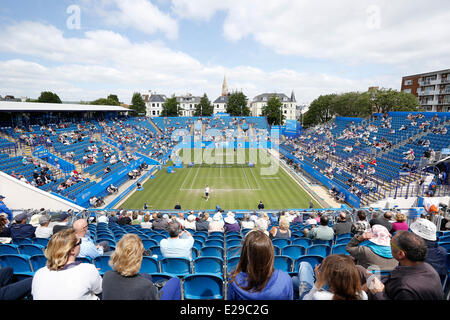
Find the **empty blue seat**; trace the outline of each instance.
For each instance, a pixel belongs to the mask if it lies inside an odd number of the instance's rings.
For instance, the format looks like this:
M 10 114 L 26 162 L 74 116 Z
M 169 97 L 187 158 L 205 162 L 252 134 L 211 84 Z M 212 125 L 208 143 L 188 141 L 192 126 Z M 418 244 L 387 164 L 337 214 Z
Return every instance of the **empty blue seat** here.
M 205 246 L 213 246 L 224 247 L 224 243 L 223 240 L 219 240 L 215 239 L 210 240 L 210 238 L 209 238 L 202 244 Z
M 298 269 L 300 262 L 308 262 L 312 266 L 313 270 L 317 264 L 318 265 L 321 264 L 324 258 L 322 256 L 312 255 L 306 255 L 297 259 L 294 263 L 294 271 L 298 273 Z
M 287 239 L 278 239 L 276 238 L 272 240 L 273 245 L 274 245 L 280 248 L 287 247 L 285 246 L 291 245 L 291 241 Z
M 38 244 L 43 246 L 45 248 L 47 247 L 49 240 L 49 238 L 34 238 L 33 241 L 34 244 Z
M 200 249 L 200 256 L 211 256 L 218 257 L 223 259 L 224 253 L 224 251 L 223 247 L 215 246 L 205 246 Z
M 17 245 L 11 244 L 0 244 L 0 255 L 7 254 L 19 254 L 18 247 Z
M 230 274 L 236 269 L 240 259 L 240 256 L 234 256 L 232 257 L 227 259 L 227 274 Z
M 141 267 L 139 272 L 143 272 L 151 274 L 160 272 L 160 268 L 158 260 L 152 257 L 146 256 L 144 256 L 142 260 Z
M 99 256 L 95 258 L 94 257 L 93 262 L 95 265 L 99 270 L 100 275 L 103 275 L 108 271 L 112 270 L 112 268 L 109 264 L 110 256 Z
M 33 244 L 23 244 L 18 246 L 18 251 L 19 249 L 20 254 L 23 254 L 31 256 L 34 255 L 42 254 L 44 253 L 43 249 L 44 249 L 41 245 Z
M 223 299 L 223 279 L 219 276 L 215 274 L 209 273 L 201 273 L 189 275 L 184 277 L 183 285 L 184 293 L 184 299 L 189 300 L 202 300 Z
M 151 234 L 151 239 L 152 239 L 158 242 L 158 245 L 162 239 L 166 239 L 167 237 L 167 236 L 160 234 L 153 234 L 152 236 Z
M 242 248 L 242 246 L 240 245 L 236 246 L 228 247 L 227 250 L 227 257 L 228 259 L 236 256 L 240 256 Z
M 28 255 L 16 254 L 7 254 L 3 255 L 0 255 L 0 263 L 1 267 L 12 267 L 16 276 L 21 279 L 31 277 L 34 275 L 34 272 Z
M 294 260 L 288 256 L 286 256 L 276 255 L 274 258 L 274 268 L 277 269 L 287 272 L 291 272 Z
M 307 248 L 311 245 L 311 239 L 305 238 L 296 238 L 298 239 L 294 239 L 292 243 L 294 245 L 299 245 L 304 247 Z
M 307 254 L 310 255 L 319 255 L 325 258 L 327 256 L 330 254 L 331 248 L 327 245 L 319 244 L 318 244 L 310 246 L 307 250 Z
M 22 244 L 33 244 L 33 242 L 30 238 L 26 238 L 20 239 L 17 238 L 13 240 L 13 244 L 19 245 Z
M 161 259 L 163 257 L 160 249 L 159 245 L 157 246 L 153 246 L 148 249 L 151 251 L 151 252 L 152 257 L 154 255 L 158 256 L 157 257 L 157 259 Z
M 39 254 L 31 256 L 30 257 L 29 259 L 32 266 L 34 272 L 35 272 L 41 268 L 45 267 L 46 265 L 47 259 L 44 254 Z
M 76 257 L 76 259 L 75 260 L 80 262 L 83 263 L 92 263 L 92 262 L 91 258 L 87 257 Z
M 197 258 L 193 261 L 194 265 L 194 269 L 195 273 L 208 273 L 223 274 L 224 263 L 223 259 L 216 257 L 210 257 L 206 256 L 208 257 L 199 257 Z
M 146 250 L 153 246 L 158 246 L 159 244 L 158 242 L 152 239 L 143 239 L 142 241 L 143 245 Z
M 191 261 L 189 259 L 183 258 L 164 258 L 160 260 L 161 272 L 173 274 L 179 276 L 183 276 L 192 273 L 191 265 Z
M 337 244 L 333 246 L 332 249 L 331 253 L 334 254 L 342 254 L 349 255 L 349 254 L 346 250 L 346 244 Z
M 300 257 L 301 256 L 305 255 L 306 251 L 306 248 L 302 246 L 296 245 L 290 245 L 281 249 L 281 255 L 288 256 L 294 260 L 294 261 Z

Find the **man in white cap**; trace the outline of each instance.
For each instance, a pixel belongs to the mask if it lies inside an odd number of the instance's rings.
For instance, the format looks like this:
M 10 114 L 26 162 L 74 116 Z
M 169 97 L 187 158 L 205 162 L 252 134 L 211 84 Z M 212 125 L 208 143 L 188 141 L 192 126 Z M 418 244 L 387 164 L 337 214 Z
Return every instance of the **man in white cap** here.
M 436 233 L 437 228 L 435 224 L 426 219 L 420 218 L 413 222 L 410 226 L 411 231 L 422 238 L 426 243 L 428 250 L 425 262 L 427 262 L 437 271 L 442 281 L 446 276 L 448 272 L 446 262 L 447 264 L 447 253 L 446 249 L 438 245 Z
M 191 212 L 188 216 L 186 221 L 185 222 L 184 227 L 185 229 L 196 230 L 196 218 L 192 211 Z

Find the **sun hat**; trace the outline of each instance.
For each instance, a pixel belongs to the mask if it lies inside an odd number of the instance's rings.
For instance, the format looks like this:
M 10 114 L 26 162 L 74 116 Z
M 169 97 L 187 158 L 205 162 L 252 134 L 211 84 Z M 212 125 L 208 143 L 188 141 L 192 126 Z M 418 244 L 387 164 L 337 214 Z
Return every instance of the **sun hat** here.
M 382 226 L 383 225 L 375 224 L 370 230 L 370 231 L 372 235 L 369 241 L 375 244 L 383 246 L 390 246 L 390 240 L 391 236 L 389 232 L 386 227 Z
M 225 217 L 224 219 L 224 223 L 225 222 L 229 224 L 235 224 L 236 222 L 235 218 L 234 217 L 234 213 L 230 212 L 229 213 L 228 211 L 226 219 Z
M 194 221 L 195 220 L 195 216 L 193 214 L 189 214 L 191 215 L 188 215 L 187 220 L 190 221 Z
M 436 241 L 436 231 L 437 229 L 435 224 L 428 220 L 426 219 L 420 218 L 413 222 L 410 226 L 411 231 L 422 238 L 426 240 L 432 241 Z
M 222 219 L 222 215 L 219 211 L 218 213 L 214 214 L 213 219 L 215 221 L 220 221 Z

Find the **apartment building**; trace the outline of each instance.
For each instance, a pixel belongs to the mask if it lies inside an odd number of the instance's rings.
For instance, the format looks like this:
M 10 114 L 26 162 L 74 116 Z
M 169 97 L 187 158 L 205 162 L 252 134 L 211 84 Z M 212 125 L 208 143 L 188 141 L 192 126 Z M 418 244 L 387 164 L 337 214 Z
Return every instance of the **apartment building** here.
M 161 115 L 163 109 L 163 105 L 167 99 L 165 95 L 153 93 L 150 90 L 148 94 L 143 94 L 142 97 L 145 103 L 146 107 L 146 116 L 153 117 L 157 117 Z
M 450 69 L 408 76 L 403 77 L 402 80 L 401 91 L 411 93 L 417 97 L 421 106 L 425 111 L 444 112 L 450 112 Z
M 199 96 L 193 96 L 192 94 L 188 93 L 185 95 L 181 96 L 177 96 L 176 99 L 179 104 L 179 107 L 181 111 L 181 116 L 186 116 L 193 117 L 196 109 L 196 106 L 200 103 L 201 97 Z
M 285 120 L 297 120 L 298 113 L 295 96 L 293 90 L 290 97 L 283 93 L 265 93 L 255 96 L 253 100 L 250 104 L 250 108 L 252 116 L 262 116 L 263 110 L 267 103 L 273 95 L 277 95 L 279 99 L 282 104 L 282 112 L 285 116 Z

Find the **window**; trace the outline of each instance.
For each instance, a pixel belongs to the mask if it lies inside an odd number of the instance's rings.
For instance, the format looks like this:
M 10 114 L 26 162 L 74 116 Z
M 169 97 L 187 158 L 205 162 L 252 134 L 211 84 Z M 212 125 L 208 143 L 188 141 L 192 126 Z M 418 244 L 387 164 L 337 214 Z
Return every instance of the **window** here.
M 412 85 L 412 82 L 414 81 L 410 80 L 405 80 L 404 85 Z
M 406 93 L 411 93 L 411 89 L 404 89 L 403 91 Z

